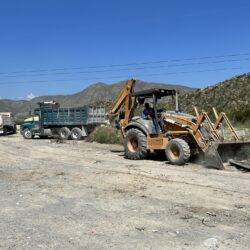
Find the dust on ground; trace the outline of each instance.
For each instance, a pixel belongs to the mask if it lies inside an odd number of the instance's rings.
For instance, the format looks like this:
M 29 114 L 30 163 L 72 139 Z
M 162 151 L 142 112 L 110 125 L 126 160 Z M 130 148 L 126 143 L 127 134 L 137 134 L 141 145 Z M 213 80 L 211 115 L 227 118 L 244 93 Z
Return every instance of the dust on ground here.
M 0 137 L 0 249 L 158 249 L 249 249 L 250 243 L 250 173 L 243 173 L 234 169 L 223 171 L 208 169 L 196 164 L 188 164 L 183 167 L 170 165 L 164 161 L 150 160 L 133 161 L 124 159 L 122 148 L 118 146 L 93 143 L 69 141 L 65 143 L 58 143 L 52 140 L 25 140 L 19 135 Z

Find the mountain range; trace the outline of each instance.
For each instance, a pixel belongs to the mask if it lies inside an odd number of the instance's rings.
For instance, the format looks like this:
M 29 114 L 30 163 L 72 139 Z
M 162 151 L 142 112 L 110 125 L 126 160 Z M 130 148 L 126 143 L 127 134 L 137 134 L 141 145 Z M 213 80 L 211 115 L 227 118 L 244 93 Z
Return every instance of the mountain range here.
M 250 73 L 239 75 L 205 88 L 192 88 L 181 85 L 157 83 L 153 82 L 148 82 L 137 80 L 135 87 L 135 91 L 156 87 L 171 89 L 178 89 L 180 92 L 180 104 L 181 110 L 189 113 L 193 113 L 193 106 L 197 106 L 200 110 L 202 109 L 210 111 L 212 107 L 216 107 L 218 111 L 225 111 L 231 118 L 242 121 L 249 120 L 250 114 Z M 116 99 L 120 91 L 124 85 L 125 81 L 121 81 L 113 84 L 96 83 L 77 93 L 69 95 L 59 95 L 35 97 L 29 101 L 25 100 L 17 100 L 19 101 L 2 99 L 0 101 L 0 112 L 12 112 L 17 117 L 27 117 L 30 111 L 32 111 L 37 104 L 37 102 L 54 100 L 60 103 L 60 107 L 70 107 L 86 105 L 86 104 L 93 105 L 99 103 L 106 104 L 110 109 L 110 104 Z
M 121 81 L 114 84 L 96 83 L 91 85 L 87 88 L 77 93 L 69 95 L 60 95 L 42 96 L 36 97 L 30 100 L 14 100 L 0 99 L 0 112 L 11 112 L 17 117 L 27 117 L 30 111 L 31 111 L 36 107 L 38 102 L 55 100 L 60 103 L 60 107 L 74 107 L 86 105 L 93 105 L 101 101 L 104 103 L 107 101 L 115 100 L 125 83 L 125 81 Z M 135 86 L 135 91 L 144 90 L 144 89 L 156 87 L 161 88 L 178 89 L 182 95 L 195 89 L 188 87 L 180 85 L 172 84 L 165 84 L 150 82 L 146 82 L 137 80 Z

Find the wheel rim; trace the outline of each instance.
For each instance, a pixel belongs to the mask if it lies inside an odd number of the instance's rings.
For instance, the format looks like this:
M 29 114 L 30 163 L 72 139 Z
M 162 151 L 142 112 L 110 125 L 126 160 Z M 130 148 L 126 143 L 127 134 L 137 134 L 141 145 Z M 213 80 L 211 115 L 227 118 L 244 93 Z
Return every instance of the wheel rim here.
M 78 132 L 75 131 L 72 133 L 73 139 L 77 139 L 79 135 Z
M 175 160 L 179 158 L 180 154 L 180 151 L 178 146 L 176 145 L 171 145 L 169 152 L 171 158 Z
M 128 141 L 127 146 L 130 152 L 136 152 L 138 148 L 138 142 L 137 138 L 133 137 L 130 137 Z
M 61 136 L 62 138 L 66 138 L 67 134 L 67 132 L 63 130 L 62 132 L 61 130 Z
M 25 133 L 25 135 L 27 138 L 31 138 L 31 133 L 28 129 Z

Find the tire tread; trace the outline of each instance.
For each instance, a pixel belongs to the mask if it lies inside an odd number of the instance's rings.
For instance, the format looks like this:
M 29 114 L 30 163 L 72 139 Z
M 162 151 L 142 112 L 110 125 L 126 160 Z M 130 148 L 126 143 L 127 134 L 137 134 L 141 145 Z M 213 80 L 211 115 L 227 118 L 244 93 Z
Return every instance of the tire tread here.
M 147 143 L 146 135 L 140 130 L 136 128 L 132 128 L 127 131 L 125 139 L 125 146 L 124 144 L 125 150 L 125 154 L 126 158 L 134 160 L 138 160 L 145 159 L 148 153 L 148 152 L 146 147 Z M 130 152 L 127 147 L 127 139 L 130 134 L 133 134 L 137 136 L 138 141 L 140 141 L 138 147 L 141 147 L 135 152 Z

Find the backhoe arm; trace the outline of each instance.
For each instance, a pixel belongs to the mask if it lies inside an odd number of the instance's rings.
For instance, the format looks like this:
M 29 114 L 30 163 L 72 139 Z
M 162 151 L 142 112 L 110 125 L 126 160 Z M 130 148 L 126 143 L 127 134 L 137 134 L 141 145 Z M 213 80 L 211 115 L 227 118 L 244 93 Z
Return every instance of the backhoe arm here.
M 118 97 L 109 113 L 110 114 L 116 114 L 122 105 L 125 101 L 129 94 L 132 93 L 134 85 L 136 81 L 133 79 L 127 81 L 124 87 L 121 91 Z
M 124 87 L 121 91 L 112 108 L 108 114 L 108 117 L 111 124 L 112 126 L 114 123 L 114 118 L 117 117 L 117 114 L 122 105 L 125 103 L 125 120 L 128 120 L 128 115 L 130 111 L 129 103 L 130 97 L 129 95 L 133 92 L 133 88 L 135 84 L 136 81 L 133 79 L 127 81 Z M 127 122 L 125 121 L 124 121 L 125 123 Z

